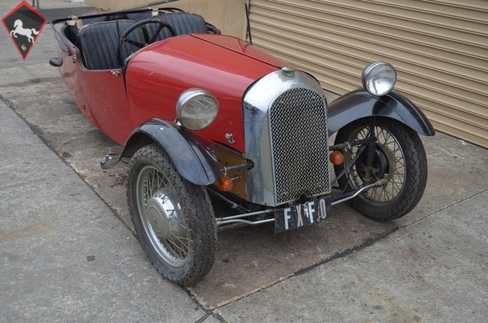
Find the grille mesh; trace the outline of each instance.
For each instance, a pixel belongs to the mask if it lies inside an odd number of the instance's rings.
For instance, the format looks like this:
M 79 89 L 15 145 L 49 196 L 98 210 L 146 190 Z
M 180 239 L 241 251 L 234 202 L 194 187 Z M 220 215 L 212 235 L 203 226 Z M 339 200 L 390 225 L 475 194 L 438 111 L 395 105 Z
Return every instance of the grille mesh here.
M 329 192 L 329 174 L 327 138 L 327 121 L 325 103 L 322 97 L 309 89 L 295 88 L 287 91 L 280 95 L 273 103 L 270 109 L 270 118 L 271 136 L 276 186 L 276 200 L 279 204 L 294 200 L 304 193 L 315 195 Z

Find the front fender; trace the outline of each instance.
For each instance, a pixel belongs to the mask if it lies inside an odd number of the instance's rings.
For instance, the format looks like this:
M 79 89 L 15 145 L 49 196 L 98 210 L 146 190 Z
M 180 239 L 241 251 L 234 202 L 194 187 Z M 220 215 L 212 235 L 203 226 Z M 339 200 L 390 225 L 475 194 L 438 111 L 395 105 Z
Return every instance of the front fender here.
M 146 145 L 154 142 L 160 145 L 168 154 L 180 175 L 191 183 L 198 185 L 208 185 L 215 182 L 218 178 L 219 174 L 219 166 L 210 144 L 203 139 L 197 137 L 183 129 L 169 122 L 157 119 L 153 119 L 137 128 L 128 139 L 123 151 L 120 155 L 105 156 L 100 166 L 104 169 L 113 167 L 122 157 L 131 157 L 137 150 Z
M 431 136 L 435 135 L 435 130 L 430 122 L 420 109 L 411 101 L 397 92 L 393 91 L 386 95 L 381 97 L 377 97 L 373 96 L 363 89 L 357 89 L 342 96 L 328 106 L 328 126 L 329 136 L 336 132 L 346 125 L 361 118 L 375 116 L 392 118 L 403 123 L 422 135 Z

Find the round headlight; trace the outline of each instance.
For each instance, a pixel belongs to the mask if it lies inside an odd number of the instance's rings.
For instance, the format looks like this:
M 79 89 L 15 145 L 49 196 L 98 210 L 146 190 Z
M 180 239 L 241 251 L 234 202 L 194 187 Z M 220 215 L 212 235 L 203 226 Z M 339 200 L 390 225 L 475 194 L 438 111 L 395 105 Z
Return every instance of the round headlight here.
M 362 82 L 364 87 L 371 95 L 380 96 L 385 95 L 390 92 L 393 88 L 396 82 L 397 76 L 396 72 L 394 68 L 391 64 L 381 61 L 377 61 L 372 63 L 365 67 L 362 73 Z
M 185 128 L 192 130 L 199 130 L 204 128 L 211 124 L 215 119 L 218 113 L 219 107 L 217 100 L 207 91 L 200 89 L 190 89 L 183 92 L 178 99 L 176 110 L 178 119 Z

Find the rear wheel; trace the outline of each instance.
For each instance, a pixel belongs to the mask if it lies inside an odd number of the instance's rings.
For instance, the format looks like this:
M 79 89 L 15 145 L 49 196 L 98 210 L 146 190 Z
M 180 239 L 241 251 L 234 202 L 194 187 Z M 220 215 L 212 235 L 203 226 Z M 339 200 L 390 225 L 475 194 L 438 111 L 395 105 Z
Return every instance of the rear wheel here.
M 140 242 L 147 256 L 160 273 L 166 278 L 174 283 L 187 286 L 196 283 L 209 272 L 214 262 L 216 245 L 216 224 L 210 200 L 206 190 L 187 181 L 179 175 L 167 154 L 157 145 L 150 145 L 142 148 L 134 154 L 129 165 L 127 197 L 132 220 Z
M 371 188 L 354 198 L 351 203 L 354 208 L 367 217 L 378 220 L 390 220 L 398 218 L 410 212 L 419 202 L 424 192 L 427 180 L 427 161 L 424 148 L 418 134 L 403 124 L 392 119 L 376 118 L 374 128 L 374 135 L 377 139 L 373 159 L 372 167 L 367 167 L 365 146 L 355 146 L 344 152 L 346 163 L 335 167 L 336 177 L 344 170 L 345 164 L 350 165 L 338 182 L 343 190 L 356 190 L 366 185 L 379 181 L 384 181 L 383 185 Z M 336 144 L 369 138 L 371 118 L 365 118 L 354 122 L 339 130 L 335 140 Z

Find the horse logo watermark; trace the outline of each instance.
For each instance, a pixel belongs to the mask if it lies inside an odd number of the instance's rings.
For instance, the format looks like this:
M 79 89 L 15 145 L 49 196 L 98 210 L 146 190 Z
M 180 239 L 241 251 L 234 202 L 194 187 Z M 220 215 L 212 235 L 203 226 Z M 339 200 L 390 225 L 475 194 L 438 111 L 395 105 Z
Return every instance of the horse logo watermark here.
M 25 1 L 22 2 L 1 20 L 2 22 L 12 40 L 19 52 L 23 60 L 25 60 L 42 30 L 47 20 L 35 9 Z
M 19 34 L 25 36 L 28 38 L 29 43 L 34 43 L 34 39 L 33 35 L 38 35 L 40 31 L 38 31 L 34 28 L 29 29 L 23 28 L 23 24 L 22 20 L 18 19 L 14 21 L 14 27 L 15 29 L 10 32 L 10 36 L 17 38 L 18 33 Z

